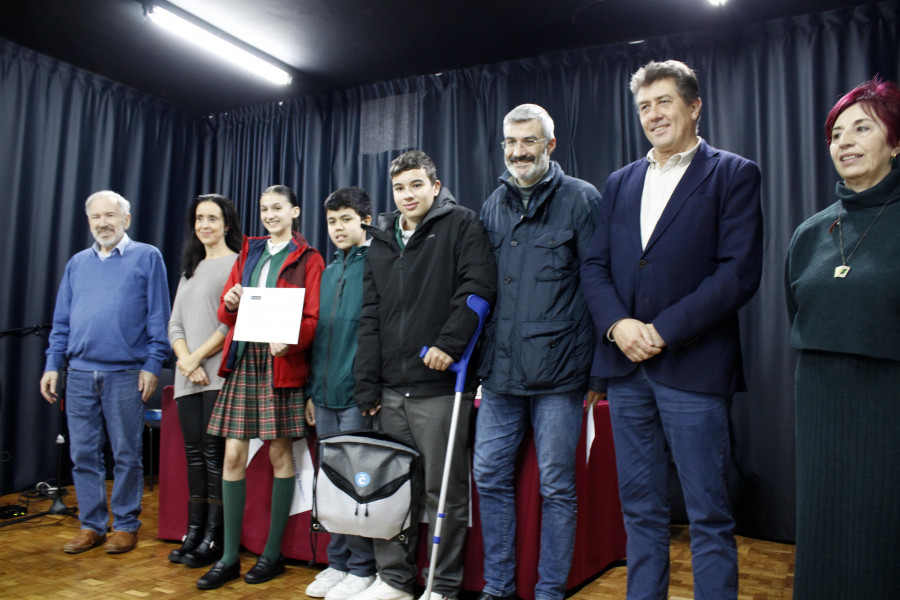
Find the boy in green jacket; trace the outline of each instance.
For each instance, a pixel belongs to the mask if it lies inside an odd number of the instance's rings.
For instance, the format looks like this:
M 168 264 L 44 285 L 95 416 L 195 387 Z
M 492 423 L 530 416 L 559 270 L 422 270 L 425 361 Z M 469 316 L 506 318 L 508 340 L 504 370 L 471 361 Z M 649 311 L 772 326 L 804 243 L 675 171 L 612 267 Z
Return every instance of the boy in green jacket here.
M 334 261 L 323 271 L 320 292 L 320 315 L 311 352 L 311 368 L 305 414 L 307 423 L 315 426 L 319 437 L 355 429 L 372 428 L 372 417 L 363 415 L 353 399 L 354 381 L 353 366 L 357 348 L 358 327 L 362 306 L 364 264 L 369 245 L 362 225 L 371 223 L 371 201 L 365 191 L 357 187 L 344 187 L 331 193 L 324 203 L 329 236 L 336 248 Z M 332 534 L 328 547 L 329 567 L 317 575 L 306 591 L 307 596 L 329 600 L 344 600 L 367 588 L 374 581 L 375 563 L 371 539 L 341 534 Z

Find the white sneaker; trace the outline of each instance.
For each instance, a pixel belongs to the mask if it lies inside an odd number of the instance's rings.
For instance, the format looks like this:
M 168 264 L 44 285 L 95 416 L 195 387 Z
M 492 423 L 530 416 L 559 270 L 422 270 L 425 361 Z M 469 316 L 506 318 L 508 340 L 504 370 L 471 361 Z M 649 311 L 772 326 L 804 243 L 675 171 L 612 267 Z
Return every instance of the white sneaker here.
M 420 596 L 419 600 L 449 600 L 449 598 L 445 596 L 439 594 L 435 592 L 431 592 L 430 597 L 428 599 L 424 593 Z
M 325 600 L 346 600 L 370 587 L 375 580 L 375 576 L 370 576 L 362 577 L 351 574 L 347 574 L 345 578 L 327 592 L 325 596 Z
M 376 576 L 374 583 L 361 592 L 351 597 L 349 600 L 413 600 L 412 594 L 407 593 L 391 586 L 380 579 L 380 576 Z
M 315 576 L 315 580 L 307 586 L 306 595 L 317 598 L 324 598 L 329 591 L 343 581 L 347 577 L 348 573 L 344 572 L 329 567 Z

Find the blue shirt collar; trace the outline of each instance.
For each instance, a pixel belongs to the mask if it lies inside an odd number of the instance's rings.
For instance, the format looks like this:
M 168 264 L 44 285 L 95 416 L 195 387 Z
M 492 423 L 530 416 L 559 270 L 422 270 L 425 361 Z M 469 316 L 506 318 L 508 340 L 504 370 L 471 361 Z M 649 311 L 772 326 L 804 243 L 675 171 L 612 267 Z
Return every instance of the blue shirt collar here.
M 95 254 L 102 260 L 104 260 L 117 251 L 120 255 L 124 255 L 127 246 L 132 242 L 126 232 L 116 245 L 110 252 L 109 255 L 104 255 L 101 251 L 99 243 L 95 241 L 91 247 Z

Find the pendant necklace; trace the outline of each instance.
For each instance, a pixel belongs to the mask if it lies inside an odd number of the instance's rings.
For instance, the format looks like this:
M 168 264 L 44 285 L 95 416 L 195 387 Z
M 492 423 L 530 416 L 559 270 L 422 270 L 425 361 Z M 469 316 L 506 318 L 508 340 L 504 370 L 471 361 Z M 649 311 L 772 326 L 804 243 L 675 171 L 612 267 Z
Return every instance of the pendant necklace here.
M 844 257 L 844 248 L 842 234 L 842 216 L 843 204 L 839 210 L 839 216 L 837 220 L 839 235 L 839 239 L 842 264 L 834 269 L 834 278 L 842 278 L 846 277 L 851 268 L 847 263 L 858 248 L 872 227 L 881 215 L 890 199 L 887 199 L 876 216 L 860 238 L 848 256 Z

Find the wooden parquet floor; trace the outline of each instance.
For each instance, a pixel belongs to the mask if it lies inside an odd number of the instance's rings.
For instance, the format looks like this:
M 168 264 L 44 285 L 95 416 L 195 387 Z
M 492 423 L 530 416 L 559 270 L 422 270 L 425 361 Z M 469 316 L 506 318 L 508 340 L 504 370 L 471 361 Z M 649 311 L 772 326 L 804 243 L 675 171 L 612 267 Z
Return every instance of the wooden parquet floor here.
M 70 517 L 49 516 L 0 528 L 0 600 L 89 599 L 123 599 L 127 600 L 169 598 L 173 600 L 187 598 L 303 600 L 305 587 L 321 569 L 296 562 L 289 564 L 287 573 L 265 584 L 251 585 L 236 580 L 215 591 L 196 590 L 196 580 L 206 569 L 193 569 L 167 562 L 167 554 L 178 545 L 156 539 L 158 488 L 151 492 L 145 486 L 142 536 L 136 550 L 125 554 L 107 555 L 101 547 L 76 556 L 63 553 L 61 547 L 79 531 L 79 521 Z M 794 560 L 794 546 L 738 537 L 738 549 L 740 560 L 740 600 L 791 600 Z M 688 529 L 683 526 L 673 526 L 670 600 L 688 600 L 693 598 Z M 578 600 L 608 600 L 625 598 L 626 567 L 614 567 L 579 589 L 570 597 Z M 242 574 L 255 563 L 255 555 L 242 551 Z M 0 505 L 23 504 L 18 493 L 0 497 Z M 31 504 L 30 512 L 49 509 L 49 500 Z M 65 499 L 67 506 L 76 505 L 74 494 Z M 462 600 L 474 600 L 475 594 L 465 594 Z

